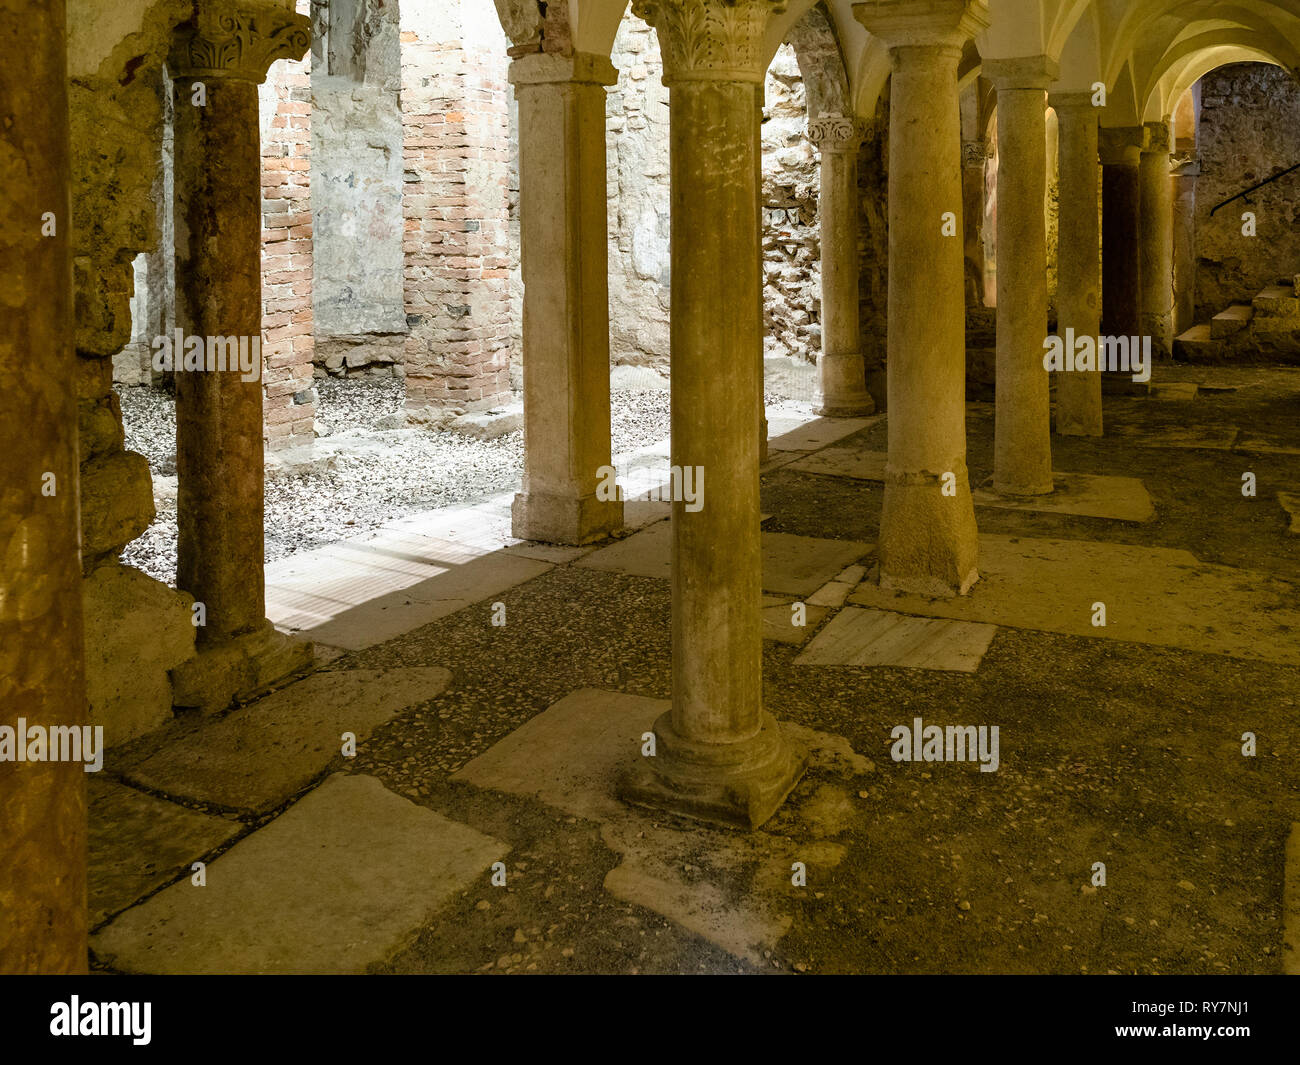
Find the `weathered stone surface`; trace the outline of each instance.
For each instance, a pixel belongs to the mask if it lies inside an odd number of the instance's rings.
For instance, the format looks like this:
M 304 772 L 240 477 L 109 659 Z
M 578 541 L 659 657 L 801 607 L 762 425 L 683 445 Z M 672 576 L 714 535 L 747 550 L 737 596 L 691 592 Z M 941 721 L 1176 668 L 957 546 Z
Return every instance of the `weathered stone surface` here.
M 92 926 L 121 910 L 168 881 L 241 831 L 241 825 L 235 820 L 194 811 L 94 775 L 89 782 L 90 825 L 89 909 Z
M 1202 322 L 1233 302 L 1249 302 L 1265 286 L 1294 275 L 1300 259 L 1300 233 L 1295 224 L 1295 175 L 1268 185 L 1251 194 L 1249 204 L 1239 200 L 1210 215 L 1217 204 L 1300 159 L 1300 93 L 1287 71 L 1258 63 L 1240 63 L 1213 70 L 1202 79 L 1198 112 L 1196 152 L 1201 164 L 1196 183 L 1196 316 Z M 1242 238 L 1243 213 L 1249 210 L 1257 216 L 1258 238 Z
M 829 612 L 826 606 L 814 604 L 811 600 L 803 606 L 804 625 L 800 626 L 795 625 L 794 598 L 763 595 L 762 600 L 763 639 L 797 645 L 804 643 Z M 846 592 L 851 589 L 846 585 Z
M 791 595 L 810 595 L 848 565 L 871 552 L 872 546 L 863 542 L 827 540 L 776 533 L 763 533 L 761 538 L 763 575 L 762 586 L 767 591 Z M 580 567 L 667 579 L 671 577 L 671 524 L 658 523 L 616 543 L 585 556 L 576 563 Z
M 825 819 L 826 786 L 801 785 L 773 821 L 771 829 L 744 835 L 664 824 L 661 817 L 623 804 L 616 796 L 619 776 L 629 762 L 641 759 L 642 733 L 653 730 L 669 705 L 666 701 L 586 688 L 568 695 L 463 767 L 453 778 L 477 787 L 530 797 L 571 814 L 601 823 L 603 841 L 625 858 L 606 878 L 604 886 L 613 896 L 651 908 L 739 957 L 757 961 L 790 927 L 789 865 L 798 857 L 820 872 L 834 867 L 844 857 L 844 848 L 828 839 L 852 827 L 854 816 Z M 808 750 L 816 773 L 847 779 L 874 769 L 841 738 L 792 725 L 782 725 L 797 744 Z M 724 888 L 740 870 L 760 869 L 750 893 L 739 899 Z M 583 760 L 570 757 L 573 749 L 584 750 Z M 842 797 L 844 789 L 833 783 L 829 787 Z
M 46 726 L 79 727 L 86 721 L 77 508 L 77 372 L 72 337 L 70 180 L 67 45 L 68 16 L 64 4 L 32 4 L 22 0 L 0 0 L 0 39 L 6 43 L 0 70 L 0 175 L 0 457 L 0 724 L 13 729 L 20 717 Z M 78 763 L 25 763 L 0 766 L 0 813 L 3 853 L 0 857 L 0 973 L 85 973 L 86 775 Z M 59 235 L 42 234 L 44 212 L 54 212 Z
M 87 690 L 92 722 L 104 726 L 105 745 L 112 747 L 166 724 L 173 716 L 172 686 L 167 672 L 194 656 L 195 632 L 191 615 L 192 599 L 130 567 L 110 563 L 93 571 L 84 582 Z
M 508 541 L 508 525 L 498 535 L 484 534 L 487 542 L 463 542 L 426 535 L 411 523 L 396 523 L 373 538 L 356 540 L 288 557 L 268 567 L 268 615 L 278 625 L 326 643 L 355 650 L 379 643 L 497 595 L 550 569 L 549 563 L 501 551 Z M 461 523 L 464 532 L 484 532 L 471 521 Z
M 1278 500 L 1282 507 L 1289 517 L 1290 523 L 1287 531 L 1291 535 L 1300 535 L 1300 493 L 1288 492 L 1278 492 Z
M 82 555 L 88 563 L 116 552 L 142 533 L 154 519 L 155 513 L 148 461 L 144 456 L 132 452 L 110 451 L 83 464 L 81 472 L 82 500 Z
M 436 667 L 414 667 L 386 671 L 362 670 L 319 672 L 200 728 L 142 760 L 122 767 L 127 780 L 160 792 L 233 809 L 267 812 L 310 784 L 340 752 L 345 731 L 353 733 L 359 745 L 375 729 L 403 709 L 439 695 L 452 678 L 448 670 Z
M 883 666 L 975 672 L 996 631 L 992 625 L 911 617 L 886 611 L 849 607 L 837 614 L 796 660 L 796 664 L 815 666 Z
M 114 967 L 129 972 L 179 974 L 202 973 L 360 973 L 395 954 L 449 898 L 472 883 L 509 850 L 507 845 L 390 793 L 373 777 L 336 775 L 272 823 L 242 841 L 207 867 L 205 888 L 183 880 L 117 918 L 92 939 L 96 954 Z
M 1056 473 L 1055 490 L 1049 495 L 1027 498 L 1005 497 L 984 488 L 976 490 L 972 495 L 977 506 L 1073 515 L 1139 523 L 1151 522 L 1155 517 L 1154 505 L 1142 481 L 1138 478 L 1074 473 Z
M 869 583 L 860 584 L 850 603 L 930 617 L 943 617 L 1096 638 L 1129 641 L 1287 664 L 1300 664 L 1300 649 L 1293 636 L 1300 623 L 1300 593 L 1294 585 L 1261 572 L 1201 562 L 1188 551 L 1080 541 L 984 536 L 980 540 L 982 579 L 971 595 L 950 602 L 887 592 Z M 1106 604 L 1106 625 L 1093 626 L 1094 603 Z

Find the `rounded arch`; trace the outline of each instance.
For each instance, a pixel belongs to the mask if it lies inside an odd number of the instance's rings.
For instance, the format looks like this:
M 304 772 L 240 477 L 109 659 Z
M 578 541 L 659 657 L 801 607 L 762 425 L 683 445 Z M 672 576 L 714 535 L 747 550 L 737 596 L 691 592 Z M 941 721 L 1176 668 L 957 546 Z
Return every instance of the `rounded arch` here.
M 793 49 L 804 83 L 808 116 L 810 121 L 820 115 L 851 115 L 853 111 L 846 64 L 832 17 L 823 1 L 811 8 L 790 28 L 785 40 Z

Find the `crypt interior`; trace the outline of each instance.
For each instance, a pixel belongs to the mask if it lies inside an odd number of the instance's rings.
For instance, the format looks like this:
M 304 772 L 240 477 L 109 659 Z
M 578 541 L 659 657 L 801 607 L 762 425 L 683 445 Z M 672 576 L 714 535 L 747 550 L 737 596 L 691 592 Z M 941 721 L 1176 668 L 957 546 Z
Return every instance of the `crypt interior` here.
M 0 971 L 7 973 L 1300 973 L 1300 0 L 0 0 Z

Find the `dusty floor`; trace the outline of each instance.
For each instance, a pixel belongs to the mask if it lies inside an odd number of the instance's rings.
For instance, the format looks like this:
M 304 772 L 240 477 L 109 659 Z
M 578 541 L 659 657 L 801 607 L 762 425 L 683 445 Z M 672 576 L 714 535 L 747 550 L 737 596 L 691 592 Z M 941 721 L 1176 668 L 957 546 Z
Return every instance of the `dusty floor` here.
M 461 891 L 404 949 L 371 969 L 402 972 L 770 972 L 1279 973 L 1284 839 L 1300 813 L 1300 668 L 1182 650 L 1000 627 L 976 673 L 794 665 L 800 647 L 764 643 L 765 704 L 777 717 L 844 737 L 876 766 L 849 790 L 814 768 L 764 833 L 795 843 L 810 820 L 845 851 L 843 860 L 786 895 L 794 919 L 783 939 L 756 958 L 739 958 L 649 909 L 617 900 L 601 884 L 619 860 L 596 825 L 534 801 L 449 780 L 449 775 L 573 690 L 588 687 L 661 698 L 670 696 L 669 583 L 562 564 L 502 595 L 511 623 L 496 628 L 487 609 L 471 608 L 331 663 L 331 670 L 445 665 L 454 676 L 443 694 L 402 711 L 370 736 L 353 760 L 337 757 L 327 771 L 372 774 L 392 791 L 511 845 L 509 886 Z M 1300 454 L 1142 446 L 1168 426 L 1230 426 L 1300 452 L 1300 371 L 1196 371 L 1218 389 L 1185 402 L 1108 397 L 1107 425 L 1141 427 L 1144 438 L 1054 439 L 1054 469 L 1141 477 L 1156 504 L 1158 518 L 1148 525 L 980 509 L 981 532 L 1181 547 L 1206 560 L 1300 579 L 1300 537 L 1289 537 L 1275 492 L 1300 486 Z M 762 479 L 766 529 L 834 539 L 874 540 L 882 492 L 878 484 L 776 469 Z M 1001 726 L 1001 768 L 985 775 L 972 765 L 895 763 L 889 759 L 890 729 L 915 718 Z M 968 418 L 972 484 L 991 474 L 992 408 L 972 404 Z M 685 879 L 714 877 L 718 833 L 701 829 Z M 751 896 L 761 869 L 731 872 L 723 888 L 738 902 Z M 883 449 L 883 422 L 848 442 Z M 1258 475 L 1258 497 L 1241 496 L 1241 474 Z M 1242 757 L 1241 735 L 1258 736 L 1258 756 Z M 1106 885 L 1090 886 L 1095 862 L 1105 862 Z M 1192 373 L 1163 366 L 1166 381 Z

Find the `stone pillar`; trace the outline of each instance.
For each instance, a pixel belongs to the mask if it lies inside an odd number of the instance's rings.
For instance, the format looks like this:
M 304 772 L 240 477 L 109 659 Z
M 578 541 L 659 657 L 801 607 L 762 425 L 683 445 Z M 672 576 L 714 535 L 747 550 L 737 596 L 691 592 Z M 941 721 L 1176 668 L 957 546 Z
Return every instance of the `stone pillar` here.
M 73 330 L 67 43 L 64 4 L 0 0 L 0 39 L 16 44 L 0 67 L 0 152 L 12 177 L 0 199 L 0 480 L 0 725 L 16 733 L 20 718 L 29 726 L 81 728 L 87 721 L 82 619 L 76 383 Z M 13 761 L 13 750 L 0 765 L 0 822 L 4 852 L 0 865 L 0 973 L 85 973 L 87 966 L 87 841 L 86 774 L 82 763 Z
M 985 188 L 988 145 L 982 140 L 962 142 L 963 235 L 966 303 L 969 308 L 980 309 L 986 307 L 984 248 L 982 229 L 985 209 Z
M 275 60 L 302 57 L 310 44 L 310 21 L 279 0 L 240 0 L 232 4 L 209 5 L 177 29 L 167 66 L 176 82 L 174 208 L 178 331 L 203 340 L 206 359 L 203 369 L 184 369 L 183 352 L 176 352 L 178 519 L 178 586 L 203 606 L 206 622 L 197 629 L 199 657 L 175 673 L 177 704 L 216 709 L 309 661 L 309 648 L 279 638 L 265 618 L 263 515 L 263 399 L 260 356 L 250 381 L 221 338 L 236 338 L 250 352 L 262 333 L 261 250 L 261 164 L 257 89 Z M 203 83 L 205 105 L 192 104 L 196 83 Z
M 1193 157 L 1180 159 L 1176 165 L 1171 179 L 1173 187 L 1173 282 L 1174 313 L 1173 335 L 1178 336 L 1195 326 L 1196 221 L 1196 184 L 1200 171 L 1199 160 Z
M 943 235 L 943 214 L 951 212 L 961 218 L 960 130 L 957 68 L 964 43 L 988 24 L 987 7 L 971 0 L 884 0 L 854 6 L 855 16 L 889 47 L 892 67 L 889 140 L 888 459 L 879 548 L 881 585 L 938 597 L 965 593 L 977 579 L 977 533 L 966 462 L 965 427 L 965 330 L 962 238 Z M 955 494 L 945 495 L 945 483 L 953 483 Z
M 855 118 L 838 115 L 823 115 L 809 121 L 809 137 L 820 153 L 820 184 L 819 217 L 821 232 L 821 351 L 818 361 L 816 412 L 820 416 L 853 417 L 872 414 L 876 407 L 866 387 L 865 366 L 860 337 L 858 227 L 860 213 L 857 162 L 865 130 Z
M 604 538 L 622 527 L 622 503 L 595 497 L 601 469 L 611 463 L 609 319 L 607 277 L 605 86 L 616 83 L 617 73 L 608 59 L 587 54 L 563 55 L 535 52 L 514 58 L 509 71 L 519 105 L 520 201 L 522 268 L 524 284 L 523 323 L 525 462 L 522 491 L 513 504 L 513 532 L 518 538 L 577 545 Z
M 1046 135 L 1046 88 L 1058 76 L 1057 63 L 1045 56 L 984 61 L 983 72 L 996 84 L 998 133 L 997 300 L 994 490 L 1002 494 L 1028 496 L 1049 494 L 1053 489 L 1049 380 L 1042 367 L 1048 315 L 1046 218 L 1044 208 L 1047 186 Z
M 1141 284 L 1140 245 L 1140 195 L 1139 168 L 1141 151 L 1145 141 L 1145 130 L 1140 127 L 1102 127 L 1099 132 L 1099 145 L 1102 168 L 1102 333 L 1107 336 L 1141 336 L 1140 300 Z M 1129 391 L 1120 375 L 1103 375 L 1103 390 Z
M 787 740 L 762 705 L 761 569 L 759 512 L 759 442 L 754 425 L 762 389 L 756 350 L 760 343 L 761 229 L 757 188 L 761 143 L 758 105 L 765 70 L 764 37 L 771 15 L 783 9 L 785 0 L 634 0 L 633 11 L 656 28 L 664 58 L 664 82 L 670 89 L 672 462 L 704 473 L 701 507 L 672 503 L 673 708 L 656 722 L 657 754 L 639 759 L 619 788 L 626 800 L 722 824 L 756 828 L 774 812 L 802 775 L 807 755 Z
M 1049 99 L 1058 116 L 1059 198 L 1059 232 L 1065 237 L 1058 244 L 1058 334 L 1064 337 L 1068 328 L 1077 336 L 1097 337 L 1100 329 L 1100 178 L 1098 158 L 1098 115 L 1089 92 L 1054 94 Z M 1056 431 L 1063 436 L 1100 436 L 1102 432 L 1101 373 L 1075 371 L 1056 374 Z
M 1154 358 L 1169 359 L 1172 353 L 1173 255 L 1173 220 L 1170 127 L 1168 122 L 1146 123 L 1147 143 L 1141 153 L 1139 170 L 1140 192 L 1140 224 L 1141 334 L 1152 336 L 1152 350 Z

